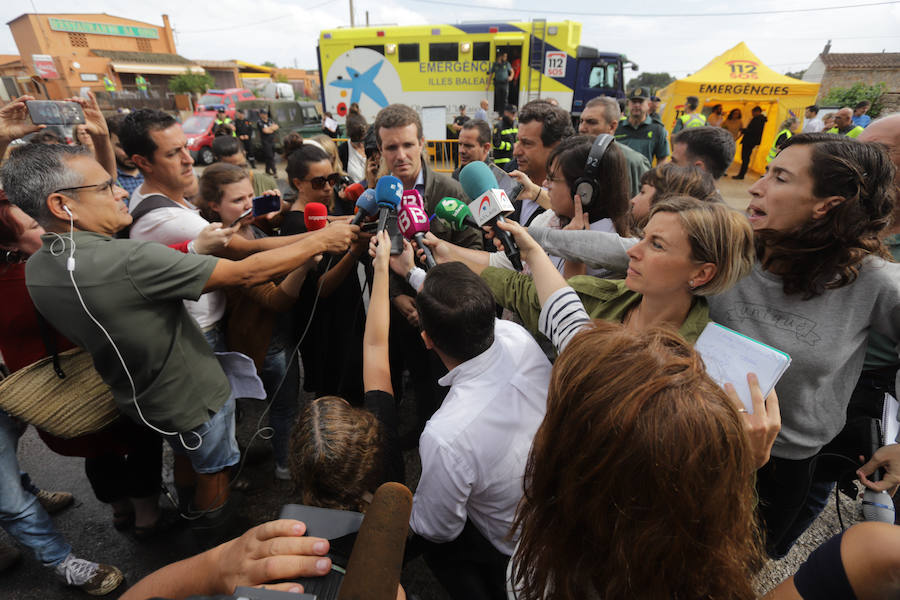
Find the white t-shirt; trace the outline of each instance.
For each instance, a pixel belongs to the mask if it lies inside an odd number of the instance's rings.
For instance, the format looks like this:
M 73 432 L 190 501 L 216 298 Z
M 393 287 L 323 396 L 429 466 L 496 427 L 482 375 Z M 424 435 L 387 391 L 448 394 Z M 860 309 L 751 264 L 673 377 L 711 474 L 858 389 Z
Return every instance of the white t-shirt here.
M 157 208 L 144 215 L 130 230 L 130 239 L 154 241 L 167 245 L 175 244 L 194 239 L 210 223 L 201 216 L 197 207 L 176 206 Z M 185 307 L 201 328 L 205 330 L 219 322 L 224 315 L 226 301 L 224 293 L 219 290 L 203 294 L 198 301 L 184 301 Z M 129 207 L 130 212 L 134 212 L 135 209 L 146 196 L 153 195 L 141 193 L 143 185 L 133 191 Z
M 502 554 L 511 555 L 516 541 L 508 539 L 517 506 L 522 496 L 524 470 L 534 436 L 546 413 L 546 396 L 550 378 L 551 365 L 532 336 L 521 326 L 508 321 L 495 320 L 495 340 L 488 350 L 456 367 L 438 381 L 443 386 L 450 386 L 450 390 L 441 407 L 427 422 L 419 443 L 423 471 L 414 497 L 410 526 L 418 534 L 433 542 L 449 542 L 459 536 L 468 519 Z
M 365 173 L 366 159 L 365 154 L 359 152 L 352 146 L 354 145 L 348 143 L 348 161 L 347 172 L 349 176 L 355 183 L 365 179 Z

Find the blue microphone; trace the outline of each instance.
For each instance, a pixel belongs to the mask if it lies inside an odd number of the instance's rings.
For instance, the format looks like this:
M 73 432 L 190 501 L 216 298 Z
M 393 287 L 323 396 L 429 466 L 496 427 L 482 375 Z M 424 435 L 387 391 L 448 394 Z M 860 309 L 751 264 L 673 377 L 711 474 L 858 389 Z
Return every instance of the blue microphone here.
M 351 221 L 351 225 L 358 225 L 367 217 L 375 214 L 378 209 L 378 206 L 375 198 L 376 194 L 374 190 L 370 189 L 366 189 L 356 202 L 356 207 L 358 210 Z
M 396 212 L 400 205 L 404 189 L 401 181 L 393 176 L 387 175 L 380 178 L 377 183 L 375 189 L 375 197 L 379 211 L 378 226 L 379 233 L 385 229 L 388 217 L 391 212 Z

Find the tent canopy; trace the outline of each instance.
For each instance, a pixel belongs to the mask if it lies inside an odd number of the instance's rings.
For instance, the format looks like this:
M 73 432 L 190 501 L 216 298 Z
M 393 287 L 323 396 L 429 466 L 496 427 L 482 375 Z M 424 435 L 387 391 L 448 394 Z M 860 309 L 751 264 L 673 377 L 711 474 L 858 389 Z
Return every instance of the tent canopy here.
M 698 96 L 702 107 L 708 108 L 721 103 L 726 115 L 734 108 L 740 109 L 745 127 L 749 120 L 752 107 L 759 106 L 768 119 L 759 148 L 751 159 L 750 169 L 762 173 L 766 165 L 766 157 L 782 122 L 792 116 L 803 119 L 805 107 L 814 103 L 819 90 L 819 84 L 802 81 L 776 72 L 761 62 L 745 43 L 742 42 L 714 59 L 696 73 L 674 82 L 659 92 L 660 99 L 664 104 L 662 115 L 664 125 L 671 130 L 682 111 L 687 96 Z

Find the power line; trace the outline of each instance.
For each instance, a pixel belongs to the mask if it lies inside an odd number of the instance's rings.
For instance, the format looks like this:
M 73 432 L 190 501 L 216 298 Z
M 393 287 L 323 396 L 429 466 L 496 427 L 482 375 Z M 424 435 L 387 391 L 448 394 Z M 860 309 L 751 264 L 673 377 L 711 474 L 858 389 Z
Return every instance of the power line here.
M 900 0 L 885 0 L 887 1 L 860 4 L 822 7 L 773 10 L 761 11 L 732 12 L 680 13 L 658 14 L 636 13 L 581 12 L 576 16 L 614 17 L 647 18 L 711 17 L 765 15 L 793 13 L 815 12 L 844 9 L 900 4 Z M 488 6 L 471 4 L 465 4 L 442 0 L 410 0 L 419 3 L 451 6 L 461 8 L 469 8 L 485 10 L 501 10 L 508 13 L 511 9 L 507 7 Z M 516 7 L 512 10 L 520 10 L 528 13 L 547 14 L 572 15 L 572 10 L 558 10 L 532 9 Z
M 205 30 L 199 30 L 179 31 L 180 34 L 191 34 L 206 33 L 226 31 L 255 26 L 285 20 L 285 15 L 270 19 L 249 23 L 244 23 L 237 25 Z M 337 0 L 326 0 L 323 2 L 307 7 L 302 7 L 302 10 L 312 10 L 335 2 Z

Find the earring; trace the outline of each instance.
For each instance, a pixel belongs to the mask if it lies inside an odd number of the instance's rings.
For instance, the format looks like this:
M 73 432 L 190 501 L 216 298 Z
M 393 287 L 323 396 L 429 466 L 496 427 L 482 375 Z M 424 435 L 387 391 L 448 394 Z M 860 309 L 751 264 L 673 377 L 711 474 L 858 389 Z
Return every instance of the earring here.
M 689 280 L 689 286 L 692 290 L 694 287 L 694 282 L 693 280 Z

